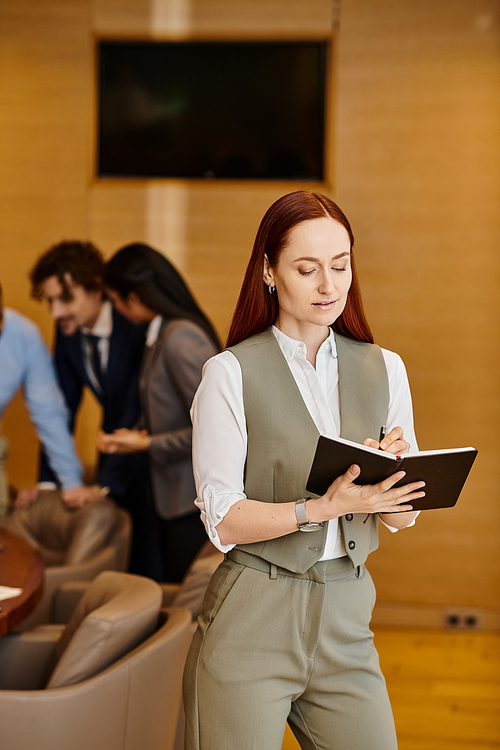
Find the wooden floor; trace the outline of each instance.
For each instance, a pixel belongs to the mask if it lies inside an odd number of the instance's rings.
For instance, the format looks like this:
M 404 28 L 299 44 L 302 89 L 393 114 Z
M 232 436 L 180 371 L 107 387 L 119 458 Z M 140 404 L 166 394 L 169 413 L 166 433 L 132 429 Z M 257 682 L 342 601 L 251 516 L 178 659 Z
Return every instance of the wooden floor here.
M 378 628 L 375 632 L 375 640 L 392 703 L 399 741 L 399 750 L 488 750 L 500 747 L 500 633 L 472 633 L 443 631 Z M 297 750 L 299 746 L 287 726 L 282 750 Z

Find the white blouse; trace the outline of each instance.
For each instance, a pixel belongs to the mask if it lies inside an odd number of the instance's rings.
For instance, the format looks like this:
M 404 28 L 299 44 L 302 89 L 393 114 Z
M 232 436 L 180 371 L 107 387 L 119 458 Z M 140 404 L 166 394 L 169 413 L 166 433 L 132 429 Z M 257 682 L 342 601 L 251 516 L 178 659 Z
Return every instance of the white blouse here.
M 237 358 L 229 351 L 224 351 L 206 362 L 201 383 L 194 399 L 191 411 L 193 426 L 193 464 L 197 493 L 195 503 L 199 509 L 209 537 L 215 546 L 224 553 L 236 545 L 221 545 L 216 528 L 233 504 L 246 497 L 244 490 L 244 471 L 247 449 L 247 436 L 243 397 L 241 368 Z M 338 438 L 340 431 L 340 411 L 338 381 L 337 350 L 333 331 L 322 344 L 317 355 L 315 369 L 306 359 L 306 344 L 290 338 L 273 326 L 272 330 L 285 357 L 309 412 L 320 434 Z M 403 427 L 405 439 L 410 443 L 410 450 L 418 450 L 414 431 L 411 395 L 405 367 L 398 354 L 382 349 L 388 376 L 390 397 L 386 432 L 397 426 Z M 337 519 L 329 521 L 326 544 L 322 560 L 345 556 L 345 551 L 339 523 Z M 378 435 L 367 436 L 378 440 Z M 388 526 L 391 531 L 398 530 Z

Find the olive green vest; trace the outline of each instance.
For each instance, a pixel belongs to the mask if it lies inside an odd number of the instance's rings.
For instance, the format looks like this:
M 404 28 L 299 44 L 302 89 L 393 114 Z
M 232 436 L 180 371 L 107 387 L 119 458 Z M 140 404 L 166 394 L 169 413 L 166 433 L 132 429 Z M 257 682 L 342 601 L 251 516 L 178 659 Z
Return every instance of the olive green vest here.
M 266 502 L 289 502 L 307 496 L 306 485 L 313 459 L 319 434 L 272 330 L 269 329 L 229 349 L 238 360 L 242 369 L 243 398 L 248 437 L 248 444 L 244 488 L 247 497 Z M 377 438 L 382 425 L 387 423 L 389 397 L 388 376 L 380 347 L 335 335 L 338 359 L 341 432 L 342 437 L 361 443 L 368 437 Z M 306 533 L 298 531 L 272 540 L 236 546 L 270 562 L 297 573 L 304 573 L 322 557 L 325 544 L 327 527 L 326 522 L 322 530 Z M 369 553 L 378 546 L 377 517 L 364 514 L 349 514 L 340 518 L 347 554 L 355 567 L 364 563 Z

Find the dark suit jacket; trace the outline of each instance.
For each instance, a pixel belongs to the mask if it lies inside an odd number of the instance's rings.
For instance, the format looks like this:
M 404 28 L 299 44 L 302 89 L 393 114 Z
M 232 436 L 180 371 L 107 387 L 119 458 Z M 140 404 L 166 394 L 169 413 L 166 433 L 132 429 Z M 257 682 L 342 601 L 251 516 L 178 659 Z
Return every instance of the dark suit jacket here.
M 154 504 L 159 515 L 167 520 L 197 511 L 194 505 L 196 493 L 193 475 L 191 450 L 192 444 L 192 426 L 189 412 L 194 395 L 200 382 L 204 363 L 219 351 L 205 331 L 193 322 L 180 319 L 162 323 L 157 341 L 152 347 L 146 348 L 140 382 L 140 388 L 143 425 L 152 437 L 149 452 Z
M 109 352 L 105 394 L 96 392 L 85 371 L 82 343 L 82 334 L 78 332 L 72 336 L 64 336 L 58 330 L 56 341 L 54 357 L 58 379 L 70 412 L 70 429 L 74 430 L 75 419 L 81 399 L 84 386 L 89 387 L 103 407 L 102 429 L 107 433 L 122 427 L 133 428 L 139 418 L 140 404 L 138 389 L 138 381 L 144 346 L 146 327 L 133 325 L 113 309 L 113 326 L 109 344 Z M 101 485 L 109 486 L 115 495 L 120 496 L 126 491 L 135 462 L 128 456 L 100 454 L 97 480 Z M 44 457 L 42 456 L 39 481 L 56 481 Z

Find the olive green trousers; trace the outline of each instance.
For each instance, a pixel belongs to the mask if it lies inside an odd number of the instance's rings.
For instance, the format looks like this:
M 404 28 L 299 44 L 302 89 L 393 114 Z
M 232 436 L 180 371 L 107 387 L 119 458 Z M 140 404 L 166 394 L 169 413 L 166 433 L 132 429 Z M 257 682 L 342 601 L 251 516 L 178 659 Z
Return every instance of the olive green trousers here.
M 397 742 L 391 708 L 369 625 L 376 594 L 372 580 L 365 567 L 355 570 L 347 557 L 318 563 L 303 575 L 294 574 L 240 550 L 233 550 L 215 573 L 210 584 L 188 658 L 184 678 L 184 702 L 186 714 L 186 750 L 280 750 L 287 720 L 303 750 L 397 750 Z

